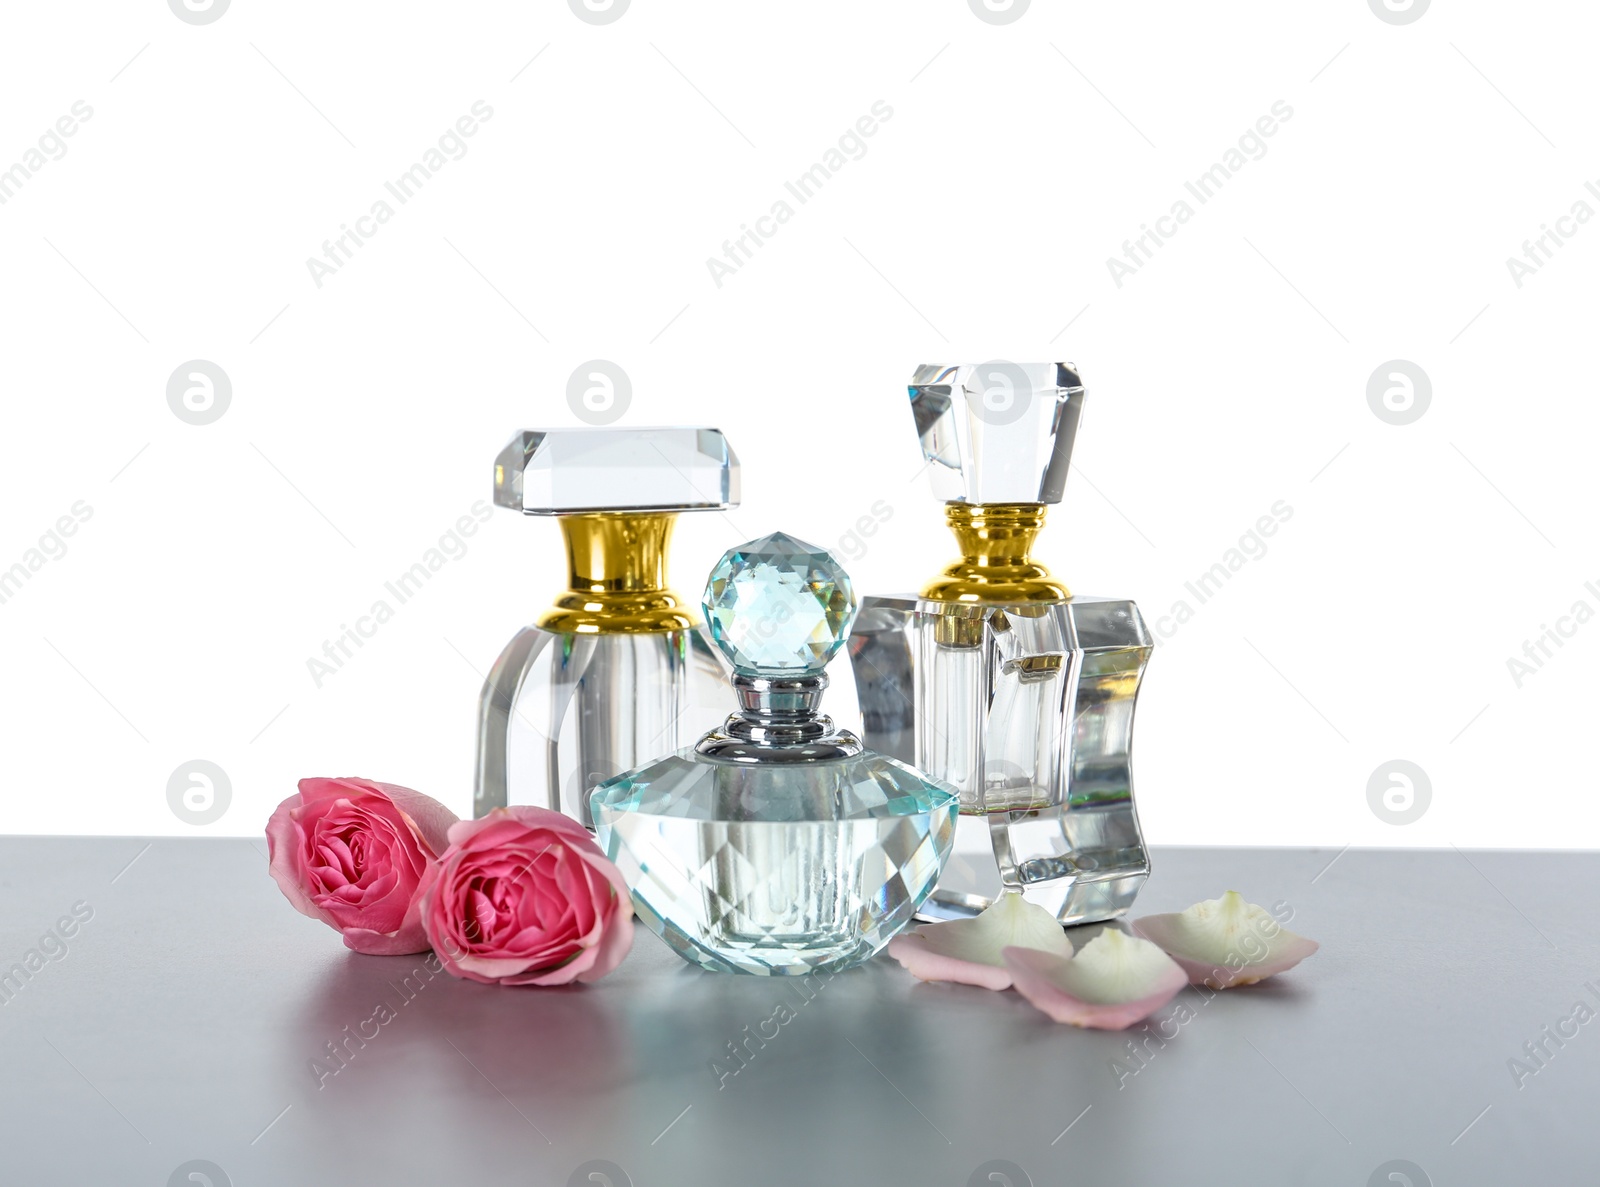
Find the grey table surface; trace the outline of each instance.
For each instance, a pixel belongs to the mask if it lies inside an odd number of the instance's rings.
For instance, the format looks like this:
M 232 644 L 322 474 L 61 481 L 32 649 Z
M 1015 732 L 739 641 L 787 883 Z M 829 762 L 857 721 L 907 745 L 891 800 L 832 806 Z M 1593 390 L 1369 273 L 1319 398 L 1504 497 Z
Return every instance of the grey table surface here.
M 804 993 L 790 980 L 714 975 L 689 968 L 643 929 L 621 970 L 597 985 L 554 990 L 493 988 L 427 974 L 422 957 L 374 958 L 347 953 L 333 932 L 291 910 L 267 875 L 264 843 L 242 839 L 0 838 L 0 973 L 38 949 L 44 961 L 18 990 L 0 989 L 0 1183 L 11 1184 L 565 1184 L 708 1187 L 730 1184 L 1348 1184 L 1500 1184 L 1600 1182 L 1600 1029 L 1577 1004 L 1600 1010 L 1600 854 L 1439 851 L 1160 850 L 1137 913 L 1174 910 L 1232 887 L 1261 904 L 1290 903 L 1294 928 L 1323 942 L 1317 956 L 1271 983 L 1205 998 L 1189 989 L 1157 1016 L 1157 1029 L 1101 1034 L 1053 1024 L 1013 993 L 918 983 L 884 956 Z M 732 1076 L 726 1047 L 792 1013 Z M 76 904 L 91 916 L 64 945 L 41 939 Z M 341 1068 L 326 1053 L 341 1042 L 348 1053 Z

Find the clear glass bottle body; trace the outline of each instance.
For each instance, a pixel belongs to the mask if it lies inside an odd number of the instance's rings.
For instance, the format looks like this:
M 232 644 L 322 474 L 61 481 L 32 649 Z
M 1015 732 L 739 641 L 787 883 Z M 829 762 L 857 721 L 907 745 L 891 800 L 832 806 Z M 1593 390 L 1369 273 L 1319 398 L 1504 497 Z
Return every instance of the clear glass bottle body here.
M 911 922 L 936 883 L 955 839 L 956 799 L 901 763 L 870 751 L 818 761 L 738 762 L 709 757 L 690 748 L 600 786 L 592 796 L 598 841 L 629 881 L 639 919 L 688 961 L 711 971 L 794 976 L 841 969 L 867 960 Z
M 479 817 L 496 807 L 527 804 L 559 810 L 590 827 L 589 792 L 606 779 L 676 750 L 724 720 L 731 698 L 724 670 L 700 628 L 620 634 L 562 632 L 531 625 L 518 632 L 496 662 L 480 695 L 478 761 L 473 812 Z
M 1005 889 L 1018 890 L 1066 924 L 1119 917 L 1130 907 L 1150 868 L 1132 794 L 1131 747 L 1135 702 L 1153 644 L 1138 609 L 1130 600 L 1077 597 L 1054 603 L 988 604 L 942 601 L 908 595 L 865 598 L 849 644 L 868 745 L 912 764 L 960 796 L 961 814 L 952 861 L 922 914 L 939 918 L 972 916 Z

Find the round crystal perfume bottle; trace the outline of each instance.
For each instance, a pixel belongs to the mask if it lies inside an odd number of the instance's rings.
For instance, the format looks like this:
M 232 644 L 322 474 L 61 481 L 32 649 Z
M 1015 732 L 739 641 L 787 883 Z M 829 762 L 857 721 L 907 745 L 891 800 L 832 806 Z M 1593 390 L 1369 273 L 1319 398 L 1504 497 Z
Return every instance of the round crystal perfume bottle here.
M 867 960 L 909 924 L 937 882 L 953 841 L 959 798 L 904 763 L 864 748 L 859 739 L 818 712 L 827 664 L 847 637 L 857 606 L 848 575 L 830 553 L 777 532 L 727 552 L 710 577 L 703 605 L 714 641 L 731 663 L 740 710 L 695 746 L 608 780 L 592 792 L 591 809 L 600 844 L 627 876 L 638 917 L 686 960 L 709 970 L 785 976 L 836 970 Z

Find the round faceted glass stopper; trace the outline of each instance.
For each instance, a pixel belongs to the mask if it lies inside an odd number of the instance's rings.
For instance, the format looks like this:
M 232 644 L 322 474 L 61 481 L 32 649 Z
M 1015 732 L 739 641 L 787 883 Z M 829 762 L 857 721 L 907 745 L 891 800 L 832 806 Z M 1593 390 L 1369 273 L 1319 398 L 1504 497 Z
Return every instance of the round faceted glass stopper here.
M 855 615 L 856 603 L 849 575 L 830 552 L 778 532 L 729 550 L 712 572 L 702 605 L 714 640 L 740 673 L 759 676 L 791 676 L 820 672 L 844 642 Z

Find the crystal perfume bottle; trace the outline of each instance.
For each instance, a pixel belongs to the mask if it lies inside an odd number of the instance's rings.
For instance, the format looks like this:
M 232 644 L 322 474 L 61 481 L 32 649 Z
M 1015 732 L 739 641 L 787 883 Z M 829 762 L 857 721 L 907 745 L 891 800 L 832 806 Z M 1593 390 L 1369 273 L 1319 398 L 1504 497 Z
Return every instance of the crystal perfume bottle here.
M 962 555 L 918 595 L 867 597 L 851 639 L 851 655 L 867 743 L 959 791 L 961 815 L 951 865 L 923 913 L 932 918 L 967 917 L 985 908 L 1003 888 L 1020 892 L 1067 924 L 1114 918 L 1127 911 L 1150 870 L 1133 798 L 1131 747 L 1135 702 L 1153 642 L 1133 601 L 1072 594 L 1028 555 L 1050 504 L 1060 502 L 1085 394 L 1072 364 L 996 364 L 919 367 L 908 389 L 925 459 Z
M 729 551 L 712 573 L 703 604 L 714 640 L 732 664 L 739 710 L 697 744 L 604 783 L 591 795 L 599 842 L 629 880 L 638 917 L 686 960 L 711 970 L 786 976 L 841 969 L 868 959 L 909 923 L 937 882 L 954 838 L 957 797 L 902 762 L 873 752 L 817 710 L 827 679 L 823 669 L 844 641 L 857 609 L 849 577 L 830 553 L 778 532 Z
M 477 816 L 510 803 L 559 809 L 590 827 L 588 792 L 599 782 L 680 745 L 720 719 L 727 702 L 727 677 L 684 600 L 666 588 L 666 554 L 677 513 L 735 507 L 739 500 L 739 462 L 719 430 L 709 428 L 530 430 L 517 434 L 495 460 L 494 502 L 525 514 L 557 517 L 566 545 L 570 587 L 536 623 L 517 632 L 492 668 L 481 693 L 474 809 Z

